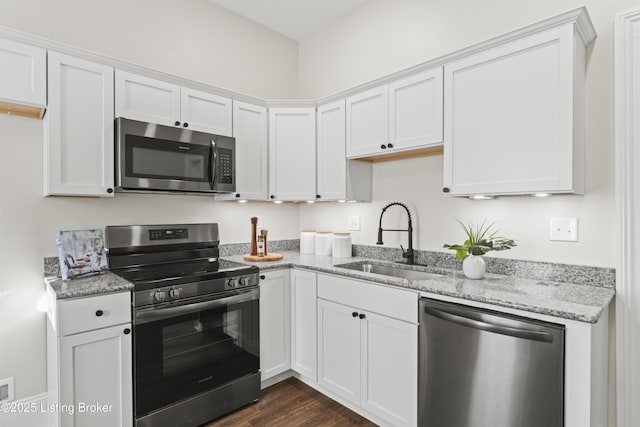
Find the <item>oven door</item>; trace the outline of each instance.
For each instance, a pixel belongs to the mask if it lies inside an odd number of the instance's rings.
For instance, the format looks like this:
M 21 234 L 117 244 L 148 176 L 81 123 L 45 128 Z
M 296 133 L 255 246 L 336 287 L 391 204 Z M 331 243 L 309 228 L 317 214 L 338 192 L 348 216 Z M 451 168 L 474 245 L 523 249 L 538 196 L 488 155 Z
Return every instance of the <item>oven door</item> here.
M 184 305 L 155 309 L 137 310 L 134 316 L 134 361 L 135 413 L 138 418 L 169 405 L 223 385 L 231 381 L 259 371 L 259 288 L 230 291 L 221 298 L 206 301 L 198 300 Z

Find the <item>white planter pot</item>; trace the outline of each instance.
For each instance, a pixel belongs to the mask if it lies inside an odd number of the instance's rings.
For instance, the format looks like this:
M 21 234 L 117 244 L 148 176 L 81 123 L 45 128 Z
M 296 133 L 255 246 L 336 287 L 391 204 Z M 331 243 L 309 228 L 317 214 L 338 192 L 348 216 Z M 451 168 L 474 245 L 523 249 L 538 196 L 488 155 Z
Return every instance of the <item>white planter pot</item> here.
M 481 279 L 484 277 L 486 270 L 486 264 L 483 256 L 469 255 L 463 260 L 463 271 L 466 277 L 470 279 Z

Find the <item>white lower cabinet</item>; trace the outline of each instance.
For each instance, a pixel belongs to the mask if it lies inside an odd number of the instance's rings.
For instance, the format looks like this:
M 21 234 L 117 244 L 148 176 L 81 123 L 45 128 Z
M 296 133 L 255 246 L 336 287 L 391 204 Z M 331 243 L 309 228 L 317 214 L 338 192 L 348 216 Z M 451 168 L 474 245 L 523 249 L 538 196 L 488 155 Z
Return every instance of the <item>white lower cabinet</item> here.
M 388 288 L 354 280 L 318 274 L 318 384 L 393 426 L 415 426 L 417 421 L 418 327 L 416 320 L 418 298 L 416 293 Z
M 318 348 L 319 352 L 318 383 L 322 386 L 355 404 L 360 404 L 361 372 L 360 366 L 361 360 L 361 346 L 360 342 L 361 326 L 357 312 L 351 307 L 326 301 L 318 300 Z M 352 313 L 356 313 L 355 318 Z
M 124 427 L 133 425 L 132 370 L 132 343 L 130 309 L 130 292 L 93 297 L 59 300 L 50 310 L 47 337 L 48 426 L 75 427 L 91 426 L 102 427 Z
M 317 352 L 316 327 L 317 323 L 316 306 L 317 293 L 316 288 L 316 273 L 306 270 L 292 269 L 290 277 L 291 281 L 291 352 L 291 369 L 313 382 L 317 381 Z
M 291 366 L 290 339 L 290 302 L 289 269 L 266 272 L 261 275 L 260 288 L 260 358 L 261 382 L 289 370 Z

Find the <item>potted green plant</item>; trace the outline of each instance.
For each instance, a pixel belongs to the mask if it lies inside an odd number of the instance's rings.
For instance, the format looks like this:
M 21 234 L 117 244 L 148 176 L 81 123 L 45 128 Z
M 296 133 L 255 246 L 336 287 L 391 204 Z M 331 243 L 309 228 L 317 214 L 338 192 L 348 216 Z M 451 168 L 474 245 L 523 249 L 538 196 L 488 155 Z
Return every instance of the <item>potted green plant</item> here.
M 463 271 L 468 278 L 473 279 L 480 279 L 484 276 L 486 269 L 486 264 L 483 255 L 491 251 L 499 251 L 511 249 L 512 247 L 517 246 L 514 240 L 503 237 L 497 235 L 498 231 L 493 229 L 496 222 L 487 225 L 486 219 L 479 225 L 471 223 L 466 225 L 456 218 L 456 220 L 464 231 L 467 238 L 463 244 L 444 244 L 444 248 L 450 249 L 456 251 L 456 259 L 463 260 Z

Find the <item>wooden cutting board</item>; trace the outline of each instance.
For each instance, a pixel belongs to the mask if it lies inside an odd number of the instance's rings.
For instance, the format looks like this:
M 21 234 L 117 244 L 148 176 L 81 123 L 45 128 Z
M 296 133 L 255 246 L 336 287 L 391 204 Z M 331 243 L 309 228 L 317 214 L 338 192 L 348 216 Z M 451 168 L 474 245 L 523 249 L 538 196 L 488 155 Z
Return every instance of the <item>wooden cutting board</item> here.
M 276 261 L 284 259 L 282 254 L 274 253 L 269 253 L 266 255 L 261 257 L 256 255 L 252 255 L 248 254 L 244 256 L 244 260 L 246 261 L 257 262 L 261 262 Z

